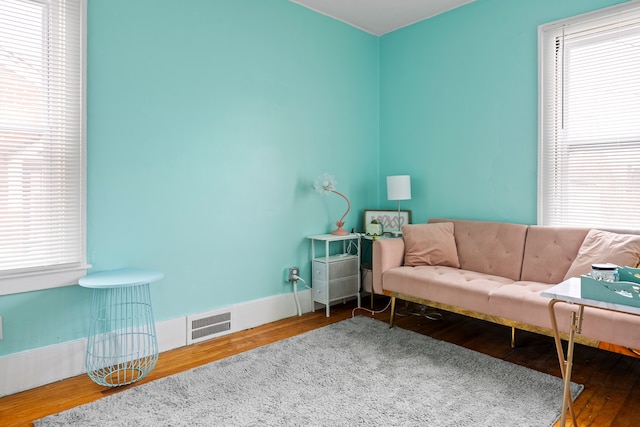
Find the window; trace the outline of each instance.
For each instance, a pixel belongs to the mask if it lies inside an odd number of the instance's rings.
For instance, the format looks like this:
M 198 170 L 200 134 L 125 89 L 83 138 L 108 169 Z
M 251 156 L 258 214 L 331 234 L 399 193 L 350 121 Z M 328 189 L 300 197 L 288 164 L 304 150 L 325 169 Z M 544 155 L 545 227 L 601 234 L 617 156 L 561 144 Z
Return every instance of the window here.
M 84 19 L 85 3 L 81 0 L 0 0 L 0 295 L 74 284 L 86 271 L 85 242 L 84 67 Z
M 539 27 L 539 56 L 540 98 L 538 223 L 544 225 L 593 227 L 622 230 L 640 230 L 640 2 L 634 1 L 621 5 Z

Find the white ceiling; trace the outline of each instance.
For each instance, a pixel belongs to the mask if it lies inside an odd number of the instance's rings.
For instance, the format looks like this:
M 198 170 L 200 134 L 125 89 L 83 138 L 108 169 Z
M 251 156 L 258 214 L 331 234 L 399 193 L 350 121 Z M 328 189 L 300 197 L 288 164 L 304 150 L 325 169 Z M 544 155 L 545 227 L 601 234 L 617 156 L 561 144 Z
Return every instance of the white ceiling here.
M 329 16 L 375 35 L 381 35 L 434 16 L 472 2 L 476 0 L 290 0 L 322 14 Z

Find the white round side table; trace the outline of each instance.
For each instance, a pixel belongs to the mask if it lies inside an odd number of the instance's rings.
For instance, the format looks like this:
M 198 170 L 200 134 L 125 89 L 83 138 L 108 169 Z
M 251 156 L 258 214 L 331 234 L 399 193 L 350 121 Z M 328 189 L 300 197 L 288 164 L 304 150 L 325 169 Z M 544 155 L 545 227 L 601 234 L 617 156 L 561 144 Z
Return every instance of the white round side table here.
M 158 356 L 158 347 L 150 294 L 149 284 L 162 279 L 164 274 L 155 270 L 132 269 L 121 269 L 90 274 L 78 280 L 80 286 L 93 289 L 93 297 L 85 364 L 88 376 L 97 384 L 110 387 L 130 384 L 143 378 L 155 367 Z

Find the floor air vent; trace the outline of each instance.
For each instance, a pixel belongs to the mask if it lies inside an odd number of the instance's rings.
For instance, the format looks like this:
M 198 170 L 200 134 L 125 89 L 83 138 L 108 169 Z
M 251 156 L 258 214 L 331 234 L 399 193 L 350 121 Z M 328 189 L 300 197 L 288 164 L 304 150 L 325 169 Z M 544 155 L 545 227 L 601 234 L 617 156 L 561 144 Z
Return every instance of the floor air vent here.
M 187 336 L 188 344 L 195 343 L 209 339 L 228 333 L 231 329 L 231 312 L 220 312 L 222 313 L 211 314 L 202 314 L 195 316 L 189 316 L 187 324 Z

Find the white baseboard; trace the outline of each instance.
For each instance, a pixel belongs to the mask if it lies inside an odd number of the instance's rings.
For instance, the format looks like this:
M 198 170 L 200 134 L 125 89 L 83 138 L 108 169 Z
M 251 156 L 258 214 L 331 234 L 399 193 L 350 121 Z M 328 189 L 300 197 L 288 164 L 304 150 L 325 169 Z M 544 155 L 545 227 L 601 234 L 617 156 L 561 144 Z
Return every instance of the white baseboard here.
M 87 340 L 84 338 L 0 357 L 0 397 L 37 387 L 85 373 L 85 356 Z M 287 293 L 233 305 L 227 308 L 233 310 L 235 320 L 231 332 L 236 332 L 297 315 L 297 310 L 293 294 Z M 160 353 L 187 345 L 187 315 L 182 317 L 156 322 L 156 331 Z M 303 313 L 312 311 L 311 291 L 307 289 L 298 293 L 301 309 Z

